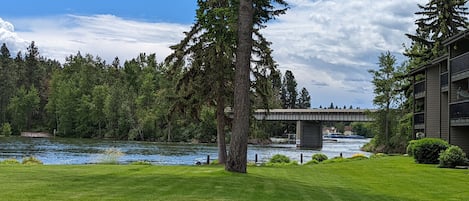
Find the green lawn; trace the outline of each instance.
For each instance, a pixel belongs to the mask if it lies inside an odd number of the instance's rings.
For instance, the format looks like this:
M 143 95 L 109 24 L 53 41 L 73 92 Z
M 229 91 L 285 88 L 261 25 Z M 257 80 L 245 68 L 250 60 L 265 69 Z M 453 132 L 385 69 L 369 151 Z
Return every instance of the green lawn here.
M 179 200 L 183 201 L 194 200 L 305 200 L 370 200 L 374 201 L 395 200 L 469 200 L 469 170 L 444 169 L 438 168 L 434 165 L 425 165 L 415 164 L 411 158 L 405 157 L 385 157 L 383 158 L 306 166 L 274 167 L 250 167 L 247 174 L 237 174 L 225 172 L 222 166 L 155 166 L 131 165 L 0 165 L 0 200 Z

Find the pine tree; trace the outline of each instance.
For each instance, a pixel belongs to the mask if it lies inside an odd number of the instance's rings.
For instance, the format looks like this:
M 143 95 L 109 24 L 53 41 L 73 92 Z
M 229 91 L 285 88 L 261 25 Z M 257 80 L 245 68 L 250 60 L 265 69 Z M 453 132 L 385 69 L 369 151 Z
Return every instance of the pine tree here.
M 423 16 L 414 23 L 418 26 L 415 34 L 406 34 L 412 41 L 412 45 L 404 54 L 412 59 L 418 60 L 417 63 L 423 62 L 435 58 L 444 54 L 445 52 L 442 42 L 448 38 L 455 35 L 464 29 L 467 29 L 468 24 L 466 15 L 468 15 L 466 4 L 468 0 L 431 0 L 423 6 L 422 5 L 418 5 L 421 10 L 415 13 L 417 15 Z
M 298 108 L 303 109 L 307 109 L 311 107 L 311 98 L 307 89 L 303 87 L 301 91 L 300 96 L 298 100 Z

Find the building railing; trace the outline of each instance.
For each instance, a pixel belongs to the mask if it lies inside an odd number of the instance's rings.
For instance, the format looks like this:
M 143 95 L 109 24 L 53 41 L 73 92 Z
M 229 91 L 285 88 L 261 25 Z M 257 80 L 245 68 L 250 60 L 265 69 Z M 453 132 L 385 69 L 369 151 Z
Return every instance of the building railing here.
M 465 100 L 467 101 L 462 101 L 455 103 L 450 104 L 450 119 L 454 120 L 455 119 L 469 119 L 469 101 Z
M 425 92 L 425 81 L 423 81 L 415 83 L 414 88 L 414 94 L 421 94 Z
M 467 71 L 469 71 L 469 52 L 465 53 L 456 57 L 451 60 L 451 74 L 453 75 Z
M 448 74 L 447 72 L 440 75 L 440 84 L 441 88 L 448 87 Z
M 414 116 L 414 124 L 416 125 L 420 124 L 424 124 L 425 121 L 425 117 L 424 113 L 415 113 Z

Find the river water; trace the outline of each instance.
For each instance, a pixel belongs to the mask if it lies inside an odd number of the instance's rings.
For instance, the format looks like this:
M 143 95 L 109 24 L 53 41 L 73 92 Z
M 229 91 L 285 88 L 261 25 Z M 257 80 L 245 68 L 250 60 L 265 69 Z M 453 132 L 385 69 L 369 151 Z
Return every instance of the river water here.
M 45 164 L 83 164 L 98 163 L 105 156 L 104 152 L 109 149 L 117 149 L 124 154 L 118 158 L 118 162 L 124 164 L 130 163 L 136 161 L 148 161 L 156 165 L 192 165 L 198 162 L 205 162 L 209 155 L 211 160 L 217 159 L 217 146 L 212 144 L 190 144 L 168 143 L 139 142 L 133 141 L 121 141 L 86 139 L 39 138 L 5 137 L 0 137 L 0 161 L 9 158 L 14 158 L 20 161 L 25 157 L 32 156 L 36 157 Z M 263 162 L 268 161 L 274 154 L 282 154 L 287 156 L 294 160 L 299 161 L 302 153 L 304 162 L 311 160 L 311 156 L 316 153 L 323 153 L 330 157 L 340 156 L 341 152 L 344 157 L 349 157 L 357 153 L 362 153 L 366 155 L 370 155 L 369 153 L 360 151 L 360 147 L 369 141 L 369 139 L 338 139 L 338 142 L 324 141 L 322 150 L 307 150 L 299 149 L 294 145 L 285 145 L 275 144 L 266 146 L 254 145 L 249 145 L 248 150 L 248 161 L 254 162 L 256 153 L 258 156 L 258 161 Z

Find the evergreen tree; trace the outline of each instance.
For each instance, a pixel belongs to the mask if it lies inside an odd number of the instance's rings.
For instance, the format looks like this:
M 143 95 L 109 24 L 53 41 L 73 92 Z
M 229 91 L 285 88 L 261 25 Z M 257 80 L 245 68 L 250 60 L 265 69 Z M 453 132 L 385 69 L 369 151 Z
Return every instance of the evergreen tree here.
M 219 162 L 224 164 L 226 157 L 225 132 L 226 117 L 224 111 L 227 105 L 232 105 L 232 100 L 234 73 L 235 50 L 237 46 L 236 30 L 237 12 L 237 1 L 229 0 L 198 0 L 197 20 L 190 31 L 186 33 L 186 37 L 178 44 L 171 47 L 174 51 L 166 60 L 172 67 L 172 76 L 179 78 L 177 89 L 180 93 L 181 97 L 174 106 L 180 108 L 185 107 L 190 109 L 196 118 L 199 118 L 203 106 L 207 105 L 216 108 L 217 126 L 217 137 L 219 149 Z M 257 61 L 252 62 L 257 64 L 252 68 L 252 72 L 257 81 L 252 85 L 256 87 L 256 91 L 262 95 L 266 86 L 262 85 L 263 88 L 257 87 L 262 84 L 268 84 L 264 80 L 268 73 L 275 70 L 274 62 L 270 55 L 271 51 L 269 48 L 270 43 L 258 32 L 258 29 L 251 30 L 258 39 L 253 41 L 252 49 L 251 53 L 261 59 Z M 257 0 L 254 17 L 256 18 L 255 23 L 261 24 L 274 16 L 281 14 L 281 11 L 270 11 L 270 0 Z M 183 66 L 188 57 L 190 61 L 187 66 Z M 282 6 L 283 2 L 278 1 Z M 264 70 L 269 67 L 271 70 Z
M 284 76 L 283 81 L 282 94 L 283 108 L 286 109 L 292 109 L 297 108 L 297 99 L 298 95 L 297 88 L 297 83 L 293 74 L 290 70 L 287 70 Z
M 5 43 L 3 43 L 0 49 L 0 116 L 0 124 L 7 122 L 7 107 L 11 98 L 15 91 L 16 76 L 14 72 L 14 63 L 12 59 L 9 51 Z
M 418 60 L 413 62 L 420 63 L 442 55 L 446 52 L 442 44 L 443 41 L 452 36 L 460 32 L 461 30 L 466 29 L 468 24 L 466 15 L 468 15 L 466 4 L 468 0 L 431 0 L 423 6 L 422 5 L 418 5 L 421 11 L 414 13 L 423 17 L 417 19 L 415 23 L 418 27 L 415 34 L 406 34 L 413 42 L 411 48 L 407 49 L 405 55 L 410 57 L 411 59 Z
M 381 53 L 379 60 L 379 70 L 369 70 L 373 77 L 372 84 L 373 82 L 374 88 L 375 97 L 373 100 L 374 104 L 379 107 L 379 111 L 375 114 L 379 115 L 376 123 L 379 125 L 383 125 L 382 130 L 379 130 L 378 135 L 379 138 L 377 143 L 384 145 L 389 145 L 389 140 L 392 134 L 390 122 L 391 122 L 391 109 L 395 108 L 400 104 L 397 102 L 399 99 L 400 91 L 396 89 L 400 88 L 399 84 L 400 84 L 399 78 L 401 75 L 396 67 L 396 59 L 389 51 L 385 53 Z
M 311 98 L 307 89 L 303 87 L 301 91 L 300 96 L 298 100 L 298 108 L 303 109 L 309 109 L 311 106 Z

